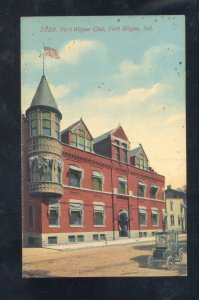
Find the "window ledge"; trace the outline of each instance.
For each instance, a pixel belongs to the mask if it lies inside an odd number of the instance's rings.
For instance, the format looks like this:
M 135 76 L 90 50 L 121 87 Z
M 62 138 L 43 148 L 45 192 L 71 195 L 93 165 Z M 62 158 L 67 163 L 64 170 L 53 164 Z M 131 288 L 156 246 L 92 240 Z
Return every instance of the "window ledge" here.
M 140 224 L 140 226 L 146 227 L 148 225 L 144 224 Z
M 105 227 L 105 225 L 94 225 L 94 227 Z
M 60 228 L 60 225 L 50 225 L 47 227 L 52 228 Z
M 82 225 L 69 225 L 69 227 L 79 227 L 80 228 L 85 226 Z

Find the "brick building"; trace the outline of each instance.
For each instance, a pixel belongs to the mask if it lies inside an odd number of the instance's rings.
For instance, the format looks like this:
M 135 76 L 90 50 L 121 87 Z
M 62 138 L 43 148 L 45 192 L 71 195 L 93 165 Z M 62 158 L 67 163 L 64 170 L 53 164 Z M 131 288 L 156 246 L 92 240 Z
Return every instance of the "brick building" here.
M 165 209 L 164 188 L 165 180 L 164 176 L 158 174 L 151 168 L 146 154 L 141 144 L 135 149 L 131 150 L 129 141 L 121 125 L 94 139 L 82 118 L 64 130 L 60 134 L 60 124 L 62 117 L 51 92 L 45 76 L 43 75 L 31 104 L 22 118 L 22 195 L 23 217 L 23 246 L 44 246 L 48 244 L 64 244 L 74 242 L 80 242 L 96 240 L 110 240 L 124 238 L 147 236 L 153 235 L 157 231 L 161 231 L 164 226 Z

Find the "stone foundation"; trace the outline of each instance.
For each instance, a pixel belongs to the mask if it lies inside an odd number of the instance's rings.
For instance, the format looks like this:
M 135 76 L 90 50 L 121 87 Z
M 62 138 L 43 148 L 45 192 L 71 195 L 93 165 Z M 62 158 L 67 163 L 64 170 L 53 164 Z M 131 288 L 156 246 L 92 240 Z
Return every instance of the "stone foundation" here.
M 49 245 L 57 244 L 60 245 L 64 245 L 74 243 L 80 243 L 96 241 L 107 241 L 111 241 L 114 239 L 112 231 L 105 231 L 101 232 L 94 232 L 64 233 L 60 233 L 38 234 L 28 234 L 28 233 L 23 235 L 23 246 L 26 247 L 45 247 Z M 163 230 L 159 229 L 157 230 L 143 230 L 137 231 L 139 230 L 130 231 L 128 237 L 119 237 L 119 232 L 115 230 L 115 240 L 122 239 L 146 237 L 150 237 L 154 235 L 155 232 L 160 232 Z

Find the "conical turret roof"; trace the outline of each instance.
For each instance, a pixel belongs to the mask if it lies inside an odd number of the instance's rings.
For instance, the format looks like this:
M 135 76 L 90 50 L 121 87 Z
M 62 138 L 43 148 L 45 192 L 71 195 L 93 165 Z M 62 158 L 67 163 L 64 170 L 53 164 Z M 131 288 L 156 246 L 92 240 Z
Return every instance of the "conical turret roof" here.
M 39 107 L 42 108 L 50 108 L 54 110 L 59 113 L 59 114 L 61 118 L 61 114 L 58 108 L 51 91 L 46 78 L 44 74 L 41 79 L 38 87 L 32 101 L 31 105 L 27 111 L 27 112 L 33 108 Z

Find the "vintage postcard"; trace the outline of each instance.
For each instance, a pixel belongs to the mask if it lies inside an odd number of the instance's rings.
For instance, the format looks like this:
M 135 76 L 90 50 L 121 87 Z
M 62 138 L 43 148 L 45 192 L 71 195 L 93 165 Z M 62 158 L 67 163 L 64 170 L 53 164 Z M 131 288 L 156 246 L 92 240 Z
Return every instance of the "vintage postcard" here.
M 178 15 L 150 16 L 63 17 L 21 17 L 21 68 L 22 158 L 23 277 L 133 277 L 156 276 L 187 276 L 187 234 L 186 169 L 185 86 L 185 17 Z

